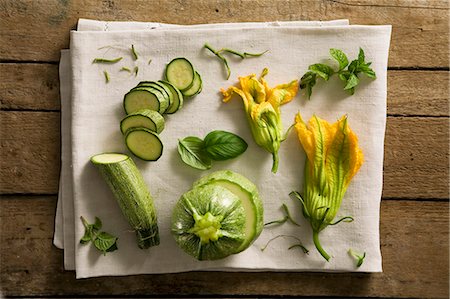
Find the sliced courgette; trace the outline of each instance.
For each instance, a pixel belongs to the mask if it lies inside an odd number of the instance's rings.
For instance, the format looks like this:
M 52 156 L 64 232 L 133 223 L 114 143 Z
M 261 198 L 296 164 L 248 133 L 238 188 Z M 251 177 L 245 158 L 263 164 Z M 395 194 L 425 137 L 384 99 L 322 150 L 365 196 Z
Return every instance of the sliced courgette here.
M 173 97 L 173 101 L 172 103 L 166 111 L 165 113 L 168 114 L 172 114 L 182 108 L 183 104 L 183 95 L 179 89 L 174 86 L 174 85 L 167 81 L 160 81 L 158 82 L 166 86 L 172 95 Z
M 126 114 L 132 113 L 142 109 L 148 109 L 152 110 L 157 111 L 161 114 L 165 112 L 168 107 L 168 100 L 160 92 L 155 89 L 148 87 L 137 87 L 129 91 L 124 97 L 123 103 Z
M 170 107 L 172 105 L 173 101 L 173 96 L 169 89 L 164 85 L 159 82 L 153 81 L 142 81 L 136 86 L 139 87 L 148 87 L 153 88 L 159 91 L 163 94 L 164 97 L 166 97 L 169 103 L 168 107 Z
M 132 159 L 127 155 L 115 153 L 103 153 L 91 157 L 91 162 L 98 168 L 104 179 L 112 191 L 121 209 L 123 214 L 132 228 L 136 233 L 139 248 L 144 249 L 160 244 L 156 212 L 152 197 L 147 187 L 141 174 Z
M 137 128 L 131 128 L 126 131 L 125 138 L 125 143 L 128 149 L 137 157 L 143 160 L 148 161 L 154 161 L 158 160 L 161 156 L 163 152 L 163 145 L 158 135 L 146 128 L 139 127 Z
M 182 91 L 182 94 L 186 97 L 190 97 L 195 95 L 201 92 L 202 88 L 202 81 L 201 77 L 197 71 L 195 71 L 194 80 L 192 85 L 189 89 L 185 90 Z
M 195 71 L 193 65 L 185 58 L 175 58 L 168 64 L 166 68 L 165 73 L 166 80 L 173 84 L 177 88 L 181 91 L 189 89 L 192 85 L 194 80 L 195 75 Z
M 120 126 L 121 131 L 124 135 L 129 128 L 136 127 L 143 127 L 148 129 L 156 133 L 161 133 L 164 128 L 164 123 L 165 125 L 164 119 L 161 114 L 156 111 L 151 110 L 147 109 L 142 109 L 128 115 L 121 121 Z

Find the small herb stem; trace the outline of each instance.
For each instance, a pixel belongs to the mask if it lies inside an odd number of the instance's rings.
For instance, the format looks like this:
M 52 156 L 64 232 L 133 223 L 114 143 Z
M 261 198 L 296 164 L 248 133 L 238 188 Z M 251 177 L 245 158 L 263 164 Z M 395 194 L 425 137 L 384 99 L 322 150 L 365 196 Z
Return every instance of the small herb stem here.
M 331 257 L 327 254 L 327 253 L 322 247 L 320 243 L 319 236 L 319 232 L 317 231 L 313 231 L 313 240 L 316 247 L 320 254 L 328 261 L 329 261 Z
M 127 67 L 123 67 L 119 70 L 121 71 L 125 71 L 131 73 L 131 70 Z
M 117 57 L 119 58 L 111 59 L 99 58 L 95 58 L 93 61 L 93 63 L 116 63 L 123 59 L 123 57 Z
M 106 70 L 104 71 L 103 71 L 106 83 L 109 83 L 110 79 L 109 74 Z
M 138 55 L 133 44 L 131 45 L 131 49 L 132 55 L 134 60 L 137 60 L 138 59 Z

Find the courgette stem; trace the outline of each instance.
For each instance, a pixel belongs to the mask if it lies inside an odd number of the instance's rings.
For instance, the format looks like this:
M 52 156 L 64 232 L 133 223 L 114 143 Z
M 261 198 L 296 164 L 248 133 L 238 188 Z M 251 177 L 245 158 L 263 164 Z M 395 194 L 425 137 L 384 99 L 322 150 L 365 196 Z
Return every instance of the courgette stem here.
M 331 257 L 327 253 L 322 247 L 320 243 L 319 236 L 319 232 L 317 231 L 313 231 L 313 240 L 316 247 L 320 254 L 328 261 L 329 261 Z

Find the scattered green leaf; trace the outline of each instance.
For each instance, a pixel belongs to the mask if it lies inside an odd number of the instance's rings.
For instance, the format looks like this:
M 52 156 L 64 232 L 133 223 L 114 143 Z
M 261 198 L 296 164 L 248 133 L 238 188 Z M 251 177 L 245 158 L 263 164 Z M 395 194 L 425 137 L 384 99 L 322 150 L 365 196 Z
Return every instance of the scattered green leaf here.
M 366 256 L 366 252 L 365 252 L 362 254 L 359 253 L 355 251 L 350 248 L 348 251 L 348 254 L 351 256 L 356 259 L 357 263 L 356 262 L 356 267 L 359 268 L 363 263 Z
M 104 232 L 99 232 L 102 226 L 102 221 L 96 216 L 94 224 L 89 224 L 85 218 L 82 215 L 80 218 L 85 228 L 85 232 L 83 236 L 80 240 L 80 243 L 84 245 L 92 241 L 94 245 L 99 251 L 102 251 L 104 255 L 108 252 L 111 252 L 118 249 L 117 242 L 118 238 L 108 233 Z
M 376 75 L 372 68 L 370 68 L 371 62 L 365 62 L 365 54 L 362 48 L 359 49 L 358 58 L 349 63 L 349 61 L 345 53 L 341 50 L 332 48 L 330 51 L 330 55 L 339 63 L 339 69 L 336 71 L 330 66 L 320 63 L 310 65 L 307 72 L 300 78 L 300 89 L 306 89 L 307 98 L 310 99 L 312 92 L 312 88 L 315 86 L 317 77 L 318 76 L 327 82 L 332 75 L 337 74 L 340 80 L 341 80 L 345 83 L 344 90 L 347 90 L 352 96 L 360 81 L 358 76 L 362 73 L 372 79 L 376 79 Z

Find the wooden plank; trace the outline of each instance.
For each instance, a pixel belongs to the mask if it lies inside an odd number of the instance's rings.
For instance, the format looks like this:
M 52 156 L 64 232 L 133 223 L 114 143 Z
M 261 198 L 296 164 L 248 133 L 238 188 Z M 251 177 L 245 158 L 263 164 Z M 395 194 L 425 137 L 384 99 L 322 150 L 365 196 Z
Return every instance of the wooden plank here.
M 266 296 L 360 296 L 448 298 L 449 282 L 448 264 L 449 260 L 449 225 L 448 202 L 394 201 L 383 201 L 381 209 L 381 222 L 380 226 L 384 273 L 370 274 L 290 273 L 246 273 L 200 272 L 158 275 L 146 275 L 123 277 L 107 277 L 79 280 L 75 280 L 74 272 L 67 272 L 63 270 L 62 252 L 51 245 L 55 207 L 55 197 L 20 197 L 8 196 L 0 200 L 1 237 L 0 248 L 2 255 L 0 266 L 1 280 L 3 294 L 7 296 L 51 296 L 56 295 L 99 296 L 124 296 L 128 295 L 177 296 L 201 295 L 206 296 L 255 296 L 264 294 Z
M 0 122 L 1 130 L 0 151 L 1 155 L 0 164 L 0 193 L 39 193 L 43 194 L 56 193 L 58 189 L 60 162 L 60 112 L 8 112 L 0 111 Z
M 448 199 L 449 161 L 448 137 L 449 127 L 448 118 L 394 117 L 388 117 L 385 147 L 384 180 L 383 196 L 389 198 L 425 198 Z M 60 149 L 59 145 L 60 133 L 60 127 L 59 112 L 4 112 L 0 112 L 1 125 L 4 131 L 1 142 L 1 147 L 2 158 L 0 164 L 0 193 L 10 193 L 55 194 L 58 188 Z
M 0 63 L 0 108 L 5 109 L 47 110 L 60 110 L 59 87 L 58 66 L 47 64 L 18 64 L 14 63 L 10 64 Z
M 86 18 L 108 20 L 134 21 L 149 21 L 184 24 L 223 22 L 294 20 L 324 20 L 348 18 L 352 24 L 393 24 L 392 44 L 389 65 L 395 67 L 448 67 L 449 56 L 448 41 L 449 30 L 448 25 L 449 16 L 448 1 L 398 0 L 387 1 L 371 0 L 348 0 L 344 1 L 332 0 L 294 0 L 290 1 L 278 0 L 254 0 L 242 2 L 230 2 L 225 0 L 211 1 L 206 0 L 196 1 L 179 1 L 175 0 L 163 1 L 153 1 L 150 6 L 147 2 L 125 1 L 69 1 L 53 0 L 36 2 L 29 0 L 4 0 L 0 4 L 0 60 L 18 60 L 57 61 L 59 57 L 59 50 L 69 46 L 69 30 L 75 28 L 78 18 Z
M 433 116 L 449 116 L 448 98 L 449 90 L 449 81 L 448 72 L 444 71 L 401 71 L 393 70 L 388 72 L 388 114 L 394 115 Z M 49 110 L 60 110 L 58 69 L 57 65 L 44 64 L 0 63 L 0 109 Z

